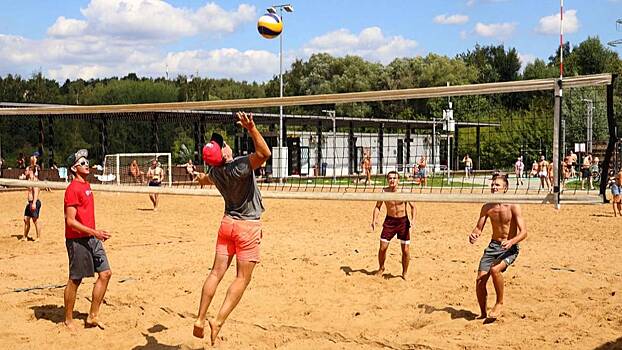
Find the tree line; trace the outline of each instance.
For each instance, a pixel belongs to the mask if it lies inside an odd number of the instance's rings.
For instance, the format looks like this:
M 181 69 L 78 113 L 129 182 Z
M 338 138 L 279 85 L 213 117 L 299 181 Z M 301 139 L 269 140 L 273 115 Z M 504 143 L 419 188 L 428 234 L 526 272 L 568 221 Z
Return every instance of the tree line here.
M 425 56 L 398 58 L 386 65 L 368 61 L 356 56 L 335 57 L 324 53 L 315 54 L 306 60 L 295 60 L 284 74 L 284 95 L 289 96 L 384 90 L 497 82 L 559 77 L 559 47 L 547 60 L 537 59 L 522 68 L 518 52 L 503 45 L 477 46 L 452 58 L 432 53 Z M 180 75 L 173 79 L 139 77 L 133 72 L 124 77 L 67 80 L 61 84 L 37 72 L 27 79 L 10 74 L 0 78 L 0 102 L 82 105 L 98 105 L 173 102 L 272 97 L 279 96 L 279 77 L 275 76 L 267 82 L 251 82 Z M 533 92 L 529 93 L 462 97 L 454 99 L 455 118 L 459 121 L 476 121 L 488 112 L 501 121 L 500 132 L 491 131 L 482 139 L 481 150 L 483 162 L 482 168 L 496 166 L 495 162 L 507 163 L 517 156 L 517 147 L 535 154 L 543 151 L 541 144 L 552 145 L 552 126 L 548 122 L 553 104 L 552 92 Z M 447 99 L 433 99 L 381 102 L 352 103 L 333 106 L 300 106 L 286 107 L 286 114 L 322 114 L 323 109 L 337 109 L 337 115 L 350 117 L 429 120 L 433 117 L 440 118 L 443 109 L 447 108 Z M 564 76 L 610 73 L 619 74 L 622 70 L 622 61 L 617 53 L 604 45 L 598 37 L 591 37 L 575 46 L 564 44 Z M 569 143 L 584 141 L 585 100 L 594 100 L 594 139 L 607 139 L 606 111 L 602 91 L 576 89 L 575 94 L 565 97 L 566 138 Z M 14 166 L 19 153 L 30 154 L 38 148 L 40 120 L 34 117 L 0 117 L 0 148 L 6 166 Z M 75 148 L 97 149 L 100 141 L 99 130 L 88 120 L 57 120 L 53 123 L 55 162 L 63 165 L 65 156 Z M 153 152 L 150 140 L 135 136 L 137 131 L 151 126 L 143 120 L 111 124 L 107 134 L 111 152 Z M 191 128 L 183 122 L 160 128 L 160 151 L 169 150 L 177 154 L 182 148 L 193 149 L 194 145 Z M 614 102 L 618 125 L 621 120 L 622 94 L 616 87 Z M 465 142 L 456 150 L 459 154 L 475 152 L 474 142 Z M 465 130 L 464 141 L 473 137 L 473 130 Z M 224 126 L 224 133 L 233 133 Z

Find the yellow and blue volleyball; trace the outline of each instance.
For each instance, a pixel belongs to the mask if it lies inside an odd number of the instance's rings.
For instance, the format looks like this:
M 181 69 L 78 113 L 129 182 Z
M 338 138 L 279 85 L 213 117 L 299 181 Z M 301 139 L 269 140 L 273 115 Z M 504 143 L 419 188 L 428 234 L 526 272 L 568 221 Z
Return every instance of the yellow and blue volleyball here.
M 264 38 L 271 39 L 275 38 L 282 32 L 283 26 L 281 19 L 275 14 L 267 13 L 260 17 L 258 21 L 257 27 L 259 32 Z

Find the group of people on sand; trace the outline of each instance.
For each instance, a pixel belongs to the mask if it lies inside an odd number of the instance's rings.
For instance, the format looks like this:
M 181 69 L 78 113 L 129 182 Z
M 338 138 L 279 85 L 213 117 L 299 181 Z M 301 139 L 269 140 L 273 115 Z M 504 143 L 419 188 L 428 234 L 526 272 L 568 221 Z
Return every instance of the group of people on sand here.
M 493 234 L 490 242 L 486 248 L 480 260 L 476 280 L 476 294 L 480 309 L 481 318 L 494 320 L 501 315 L 504 301 L 504 279 L 502 274 L 517 258 L 519 251 L 519 243 L 527 237 L 527 231 L 519 205 L 491 202 L 483 205 L 480 211 L 479 218 L 474 228 L 468 237 L 471 244 L 475 244 L 481 234 L 487 220 L 490 219 Z M 406 280 L 410 258 L 410 249 L 411 235 L 415 223 L 417 210 L 413 202 L 394 201 L 389 200 L 377 202 L 373 210 L 371 226 L 373 232 L 376 228 L 381 208 L 384 203 L 386 210 L 386 216 L 382 225 L 378 255 L 378 269 L 375 274 L 382 277 L 385 270 L 385 262 L 389 243 L 396 235 L 401 244 L 402 260 L 402 278 Z M 508 174 L 497 173 L 492 176 L 491 183 L 491 194 L 504 193 L 508 190 Z M 387 185 L 382 192 L 394 193 L 398 192 L 399 178 L 399 172 L 392 171 L 387 174 Z M 487 281 L 491 276 L 496 293 L 496 301 L 489 313 L 487 306 Z
M 208 334 L 213 346 L 225 321 L 239 302 L 251 280 L 255 266 L 260 260 L 260 245 L 262 238 L 261 215 L 264 211 L 261 194 L 257 185 L 254 173 L 271 155 L 270 149 L 256 127 L 251 114 L 238 112 L 236 116 L 238 123 L 245 128 L 253 141 L 255 151 L 248 155 L 234 158 L 233 153 L 220 134 L 214 133 L 203 149 L 203 160 L 209 167 L 206 173 L 207 180 L 216 187 L 223 197 L 225 204 L 218 234 L 212 268 L 203 285 L 197 316 L 192 332 L 195 337 L 203 338 Z M 85 326 L 105 328 L 99 318 L 99 311 L 112 274 L 103 243 L 113 236 L 105 230 L 97 229 L 95 225 L 93 193 L 86 179 L 89 173 L 88 151 L 80 150 L 67 159 L 73 179 L 66 190 L 64 201 L 66 246 L 69 259 L 69 278 L 64 294 L 66 327 L 74 332 L 77 328 L 73 315 L 77 291 L 83 278 L 98 274 L 92 293 L 93 297 Z M 468 238 L 471 243 L 476 243 L 488 218 L 491 222 L 493 231 L 492 238 L 480 261 L 476 281 L 477 295 L 482 317 L 494 318 L 500 315 L 503 304 L 503 271 L 515 261 L 519 250 L 518 245 L 527 235 L 520 207 L 513 204 L 487 203 L 481 209 L 478 221 Z M 409 246 L 417 212 L 414 202 L 386 200 L 377 202 L 373 210 L 371 227 L 376 228 L 382 205 L 386 206 L 386 216 L 383 223 L 378 254 L 379 269 L 375 274 L 382 275 L 385 269 L 386 252 L 393 237 L 397 236 L 401 243 L 402 251 L 402 277 L 406 279 L 410 258 Z M 219 285 L 235 256 L 236 262 L 236 277 L 231 283 L 216 316 L 206 321 L 207 312 Z M 497 174 L 492 177 L 491 193 L 507 192 L 508 180 L 506 175 Z M 488 313 L 486 283 L 491 276 L 498 297 L 493 308 Z M 397 192 L 399 183 L 399 173 L 392 171 L 387 174 L 388 185 L 383 192 Z M 152 181 L 162 179 L 162 172 L 157 172 L 157 161 L 146 174 Z

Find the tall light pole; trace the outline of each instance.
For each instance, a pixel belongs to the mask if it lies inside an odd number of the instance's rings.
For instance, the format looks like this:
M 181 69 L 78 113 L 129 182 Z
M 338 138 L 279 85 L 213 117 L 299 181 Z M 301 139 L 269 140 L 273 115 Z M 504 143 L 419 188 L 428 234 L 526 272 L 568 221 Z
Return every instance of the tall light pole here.
M 593 137 L 593 132 L 592 128 L 593 124 L 593 111 L 594 107 L 593 104 L 593 100 L 589 99 L 582 99 L 583 102 L 586 102 L 587 112 L 587 121 L 586 119 L 587 128 L 586 149 L 587 153 L 591 153 L 592 151 Z
M 279 36 L 280 48 L 279 57 L 279 61 L 280 93 L 280 98 L 284 97 L 283 96 L 283 77 L 282 73 L 283 69 L 283 32 Z M 276 14 L 278 8 L 281 21 L 283 23 L 283 10 L 290 13 L 294 11 L 292 4 L 281 4 L 279 5 L 274 5 L 267 9 L 267 13 Z M 286 147 L 286 141 L 284 132 L 283 127 L 283 106 L 281 105 L 279 109 L 279 147 Z

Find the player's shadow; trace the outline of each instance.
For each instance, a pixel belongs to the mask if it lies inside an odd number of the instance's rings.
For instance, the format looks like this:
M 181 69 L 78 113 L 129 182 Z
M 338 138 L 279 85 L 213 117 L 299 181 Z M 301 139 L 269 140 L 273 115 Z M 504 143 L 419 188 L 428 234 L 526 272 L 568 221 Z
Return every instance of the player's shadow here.
M 16 238 L 17 240 L 21 240 L 25 237 L 24 236 L 23 234 L 14 234 L 16 235 L 11 235 L 12 238 Z
M 616 340 L 611 341 L 601 345 L 595 348 L 594 350 L 617 350 L 622 349 L 622 337 L 621 337 Z
M 64 307 L 62 306 L 50 304 L 35 306 L 29 307 L 34 311 L 34 315 L 37 320 L 42 319 L 48 320 L 54 323 L 59 323 L 63 322 L 65 318 L 64 311 Z M 79 319 L 85 321 L 87 317 L 87 313 L 81 313 L 74 310 L 73 315 L 74 319 Z
M 354 270 L 349 266 L 341 266 L 340 269 L 341 270 L 345 273 L 346 276 L 350 276 L 354 273 L 361 273 L 366 275 L 371 276 L 375 275 L 376 271 L 370 271 L 366 269 L 358 269 Z
M 137 208 L 138 211 L 154 211 L 154 209 L 152 208 Z
M 147 342 L 145 345 L 141 345 L 133 347 L 132 350 L 171 350 L 182 349 L 182 345 L 168 345 L 159 343 L 157 339 L 153 336 L 145 333 L 141 333 L 145 338 Z
M 425 314 L 430 314 L 436 312 L 444 312 L 449 313 L 452 319 L 464 319 L 470 321 L 477 319 L 478 315 L 468 310 L 462 309 L 459 310 L 449 306 L 442 308 L 438 308 L 430 305 L 424 304 L 419 304 L 417 307 L 424 310 Z
M 187 346 L 177 345 L 170 345 L 162 344 L 153 336 L 149 334 L 141 333 L 145 338 L 147 343 L 144 345 L 137 346 L 131 349 L 136 350 L 166 350 L 187 349 Z M 158 333 L 168 329 L 165 325 L 157 324 L 148 329 L 148 333 Z

